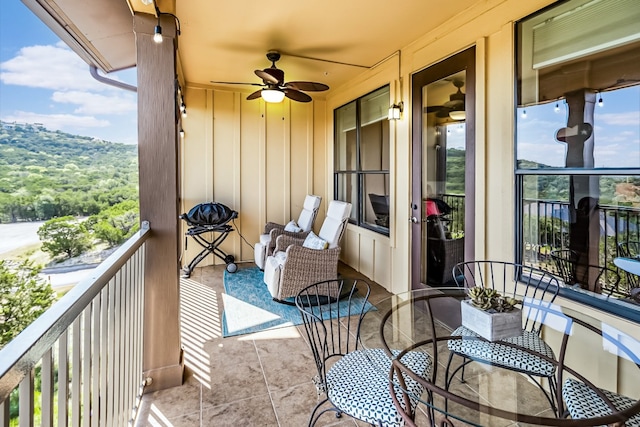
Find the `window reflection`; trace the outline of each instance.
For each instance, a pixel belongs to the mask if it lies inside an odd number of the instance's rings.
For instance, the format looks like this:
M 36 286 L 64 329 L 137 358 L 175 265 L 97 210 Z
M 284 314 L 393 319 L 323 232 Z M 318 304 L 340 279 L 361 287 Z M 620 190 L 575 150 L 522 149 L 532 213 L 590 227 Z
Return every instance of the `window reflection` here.
M 517 23 L 518 73 L 516 124 L 516 152 L 519 200 L 519 224 L 520 256 L 523 261 L 553 272 L 560 277 L 568 288 L 594 296 L 594 304 L 601 305 L 611 300 L 629 302 L 635 309 L 640 309 L 630 297 L 631 290 L 639 281 L 618 270 L 613 261 L 624 247 L 640 240 L 640 35 L 637 24 L 640 13 L 640 3 L 623 0 L 600 2 L 569 0 L 527 18 Z

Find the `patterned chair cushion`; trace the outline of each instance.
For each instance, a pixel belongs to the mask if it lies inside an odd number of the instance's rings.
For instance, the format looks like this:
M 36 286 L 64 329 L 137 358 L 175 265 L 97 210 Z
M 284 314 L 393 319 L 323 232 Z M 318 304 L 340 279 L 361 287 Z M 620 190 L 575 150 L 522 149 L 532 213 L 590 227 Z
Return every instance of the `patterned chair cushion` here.
M 292 220 L 293 221 L 291 221 L 285 225 L 284 230 L 290 232 L 300 232 L 304 230 L 302 228 L 298 226 L 296 222 Z
M 302 245 L 304 247 L 317 250 L 323 250 L 328 248 L 328 242 L 321 238 L 311 231 L 307 236 L 304 241 Z
M 327 373 L 327 395 L 332 403 L 343 412 L 359 420 L 378 426 L 403 426 L 404 422 L 394 405 L 389 393 L 388 374 L 391 368 L 391 361 L 382 349 L 372 349 L 368 350 L 360 350 L 349 353 L 336 362 Z M 409 352 L 402 359 L 403 363 L 413 371 L 427 377 L 431 374 L 432 364 L 431 358 L 425 353 L 419 352 Z M 415 395 L 420 396 L 424 389 L 419 383 L 405 376 L 405 380 L 411 396 Z M 412 411 L 417 405 L 417 400 L 412 397 L 411 401 Z M 403 402 L 399 388 L 396 392 L 400 402 Z
M 479 339 L 464 339 L 457 340 L 448 340 L 448 349 L 474 360 L 496 365 L 539 376 L 548 377 L 553 375 L 556 369 L 554 364 L 535 355 L 520 349 L 500 344 L 500 342 L 490 342 Z M 537 334 L 524 330 L 522 335 L 502 340 L 536 352 L 553 359 L 555 358 L 553 351 Z M 463 326 L 459 326 L 451 335 L 456 336 L 479 338 L 478 334 Z
M 562 394 L 569 413 L 572 419 L 584 419 L 604 416 L 612 414 L 611 410 L 604 400 L 598 396 L 596 392 L 587 385 L 574 379 L 567 379 L 563 385 Z M 604 394 L 613 404 L 618 410 L 622 410 L 635 404 L 637 400 L 611 392 L 607 390 L 601 389 Z M 625 426 L 640 427 L 640 414 L 637 414 L 625 422 Z

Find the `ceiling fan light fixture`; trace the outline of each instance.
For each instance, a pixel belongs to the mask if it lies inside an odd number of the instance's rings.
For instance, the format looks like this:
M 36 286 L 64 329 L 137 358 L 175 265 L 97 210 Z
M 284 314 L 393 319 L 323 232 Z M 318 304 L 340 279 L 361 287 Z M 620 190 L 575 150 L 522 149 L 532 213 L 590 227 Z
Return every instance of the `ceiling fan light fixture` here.
M 449 112 L 449 117 L 454 120 L 458 121 L 462 121 L 466 119 L 466 112 L 463 110 L 455 110 Z
M 261 92 L 261 96 L 264 100 L 265 102 L 274 103 L 278 103 L 282 102 L 285 96 L 285 94 L 283 91 L 275 89 L 263 89 Z

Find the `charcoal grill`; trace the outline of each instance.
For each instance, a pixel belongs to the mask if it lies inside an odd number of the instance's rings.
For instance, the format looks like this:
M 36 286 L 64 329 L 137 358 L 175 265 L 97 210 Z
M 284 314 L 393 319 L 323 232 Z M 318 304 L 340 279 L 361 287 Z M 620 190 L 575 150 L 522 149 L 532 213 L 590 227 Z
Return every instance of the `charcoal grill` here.
M 190 237 L 203 248 L 201 252 L 193 258 L 187 267 L 183 268 L 181 276 L 186 278 L 190 277 L 193 270 L 200 262 L 210 254 L 215 256 L 225 262 L 226 266 L 226 270 L 230 273 L 235 273 L 237 269 L 234 256 L 230 254 L 226 254 L 220 247 L 223 242 L 234 229 L 229 223 L 239 215 L 236 211 L 220 203 L 204 203 L 195 206 L 187 213 L 180 214 L 179 218 L 185 221 L 189 227 L 185 234 L 185 250 L 187 246 L 187 238 Z

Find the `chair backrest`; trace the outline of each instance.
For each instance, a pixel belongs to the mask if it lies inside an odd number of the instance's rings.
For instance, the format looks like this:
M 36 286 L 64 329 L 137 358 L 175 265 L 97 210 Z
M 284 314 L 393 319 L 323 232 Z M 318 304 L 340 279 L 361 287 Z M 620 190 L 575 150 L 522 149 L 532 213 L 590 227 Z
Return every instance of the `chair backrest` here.
M 569 249 L 551 251 L 551 257 L 554 262 L 556 268 L 557 274 L 566 285 L 578 285 L 583 288 L 609 295 L 618 294 L 622 293 L 619 289 L 620 276 L 617 271 L 608 267 L 596 265 L 579 263 L 579 253 Z
M 360 323 L 366 311 L 368 299 L 370 294 L 370 285 L 363 280 L 345 278 L 338 280 L 329 280 L 315 283 L 302 289 L 295 298 L 295 303 L 302 316 L 304 328 L 307 335 L 308 341 L 318 372 L 318 381 L 316 385 L 319 391 L 326 392 L 326 370 L 332 365 L 326 366 L 327 361 L 340 357 L 359 348 L 360 344 Z
M 620 242 L 617 248 L 619 257 L 636 258 L 640 257 L 640 242 L 636 241 L 630 241 L 626 242 Z
M 322 198 L 319 196 L 311 195 L 307 195 L 305 198 L 302 211 L 300 213 L 297 223 L 300 228 L 302 228 L 302 231 L 306 232 L 310 231 L 313 227 L 320 205 Z
M 333 248 L 338 247 L 343 234 L 349 219 L 352 206 L 351 203 L 336 200 L 332 200 L 329 204 L 327 214 L 318 235 L 323 239 L 329 243 L 329 248 Z
M 502 295 L 523 300 L 522 312 L 524 321 L 523 329 L 539 333 L 546 312 L 539 308 L 540 304 L 551 305 L 559 293 L 560 285 L 558 279 L 550 273 L 537 268 L 520 264 L 500 261 L 481 260 L 463 262 L 456 265 L 453 270 L 455 283 L 459 286 L 468 288 L 479 286 L 494 289 Z
M 554 262 L 558 276 L 562 279 L 565 284 L 570 285 L 577 283 L 576 268 L 578 261 L 578 255 L 575 251 L 568 249 L 563 249 L 561 250 L 554 250 L 550 252 L 551 257 Z

